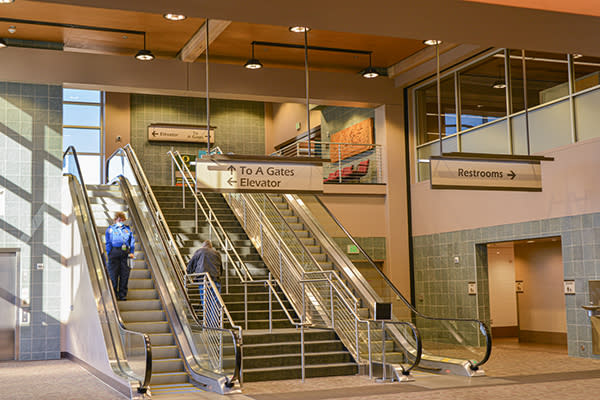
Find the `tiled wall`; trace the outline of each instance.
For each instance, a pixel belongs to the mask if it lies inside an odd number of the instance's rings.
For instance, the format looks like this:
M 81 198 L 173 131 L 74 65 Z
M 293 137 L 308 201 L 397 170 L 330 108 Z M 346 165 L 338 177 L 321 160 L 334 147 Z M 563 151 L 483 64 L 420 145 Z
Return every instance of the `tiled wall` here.
M 151 183 L 165 185 L 170 184 L 171 165 L 166 153 L 172 146 L 183 154 L 195 154 L 201 149 L 206 149 L 206 144 L 166 143 L 148 142 L 147 137 L 148 125 L 155 123 L 163 123 L 201 125 L 206 124 L 206 99 L 168 96 L 131 94 L 131 143 L 144 168 L 146 175 Z M 216 126 L 214 146 L 219 146 L 223 152 L 230 152 L 245 154 L 263 155 L 265 151 L 264 103 L 232 100 L 211 99 L 210 104 L 211 126 Z
M 436 316 L 475 318 L 485 321 L 489 325 L 490 320 L 489 305 L 489 290 L 487 268 L 487 252 L 485 244 L 495 242 L 542 237 L 561 236 L 564 280 L 575 280 L 576 288 L 576 296 L 565 296 L 569 355 L 585 357 L 600 358 L 592 354 L 591 324 L 588 316 L 580 305 L 589 304 L 588 281 L 600 279 L 600 213 L 590 214 L 495 226 L 459 231 L 413 237 L 415 294 L 417 308 L 426 314 Z M 467 295 L 467 286 L 470 281 L 477 282 L 477 295 Z
M 20 248 L 20 288 L 17 301 L 27 300 L 26 296 L 29 292 L 30 312 L 29 322 L 20 324 L 19 360 L 59 359 L 60 355 L 60 319 L 61 227 L 62 215 L 60 211 L 62 164 L 62 88 L 57 86 L 39 85 L 0 82 L 0 187 L 6 191 L 5 215 L 0 215 L 0 248 Z M 36 264 L 43 264 L 43 269 L 36 269 Z
M 357 242 L 373 260 L 378 261 L 385 260 L 386 256 L 386 237 L 353 237 Z M 334 237 L 333 238 L 341 249 L 345 252 L 351 261 L 363 261 L 366 259 L 360 254 L 347 254 L 347 246 L 353 243 L 347 238 Z

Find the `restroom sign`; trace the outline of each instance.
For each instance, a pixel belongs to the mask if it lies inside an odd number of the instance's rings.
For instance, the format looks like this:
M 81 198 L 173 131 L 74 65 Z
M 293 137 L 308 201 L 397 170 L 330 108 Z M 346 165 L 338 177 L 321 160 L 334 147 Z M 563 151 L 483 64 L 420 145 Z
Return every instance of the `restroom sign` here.
M 197 160 L 196 169 L 198 190 L 202 190 L 226 192 L 280 192 L 287 193 L 310 192 L 323 192 L 322 165 L 310 163 L 274 162 L 261 162 L 234 160 L 217 160 L 208 158 Z
M 516 160 L 480 159 L 431 156 L 430 160 L 431 184 L 431 189 L 452 189 L 485 190 L 532 191 L 542 191 L 541 164 L 539 160 Z

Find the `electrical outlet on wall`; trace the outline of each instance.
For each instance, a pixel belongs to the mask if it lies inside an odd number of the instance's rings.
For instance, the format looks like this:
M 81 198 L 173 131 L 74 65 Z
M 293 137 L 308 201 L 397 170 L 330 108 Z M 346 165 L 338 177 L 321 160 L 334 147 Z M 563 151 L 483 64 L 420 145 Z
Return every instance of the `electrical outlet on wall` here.
M 477 286 L 476 282 L 468 282 L 468 294 L 471 295 L 476 295 L 477 293 Z

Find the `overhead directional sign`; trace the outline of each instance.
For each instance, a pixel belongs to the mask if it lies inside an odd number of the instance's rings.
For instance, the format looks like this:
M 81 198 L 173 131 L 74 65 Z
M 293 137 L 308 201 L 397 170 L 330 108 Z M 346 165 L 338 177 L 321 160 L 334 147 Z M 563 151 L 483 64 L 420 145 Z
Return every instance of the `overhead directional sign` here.
M 302 192 L 322 192 L 323 184 L 322 165 L 313 163 L 284 161 L 286 162 L 272 161 L 234 160 L 207 158 L 209 159 L 199 159 L 196 164 L 197 181 L 198 189 L 226 192 L 283 192 L 287 193 Z
M 430 160 L 431 184 L 431 189 L 454 189 L 487 190 L 534 191 L 542 191 L 541 165 L 539 160 L 503 160 L 493 159 L 489 160 L 479 159 L 431 156 Z

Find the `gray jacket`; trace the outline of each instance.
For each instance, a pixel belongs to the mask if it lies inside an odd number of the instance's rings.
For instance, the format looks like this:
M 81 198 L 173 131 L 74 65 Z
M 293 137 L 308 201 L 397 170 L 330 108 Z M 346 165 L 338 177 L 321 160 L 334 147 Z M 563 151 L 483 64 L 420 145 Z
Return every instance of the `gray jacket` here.
M 220 279 L 222 267 L 221 255 L 213 248 L 207 247 L 200 247 L 189 261 L 186 270 L 188 274 L 205 272 L 209 274 L 213 281 L 220 282 Z

